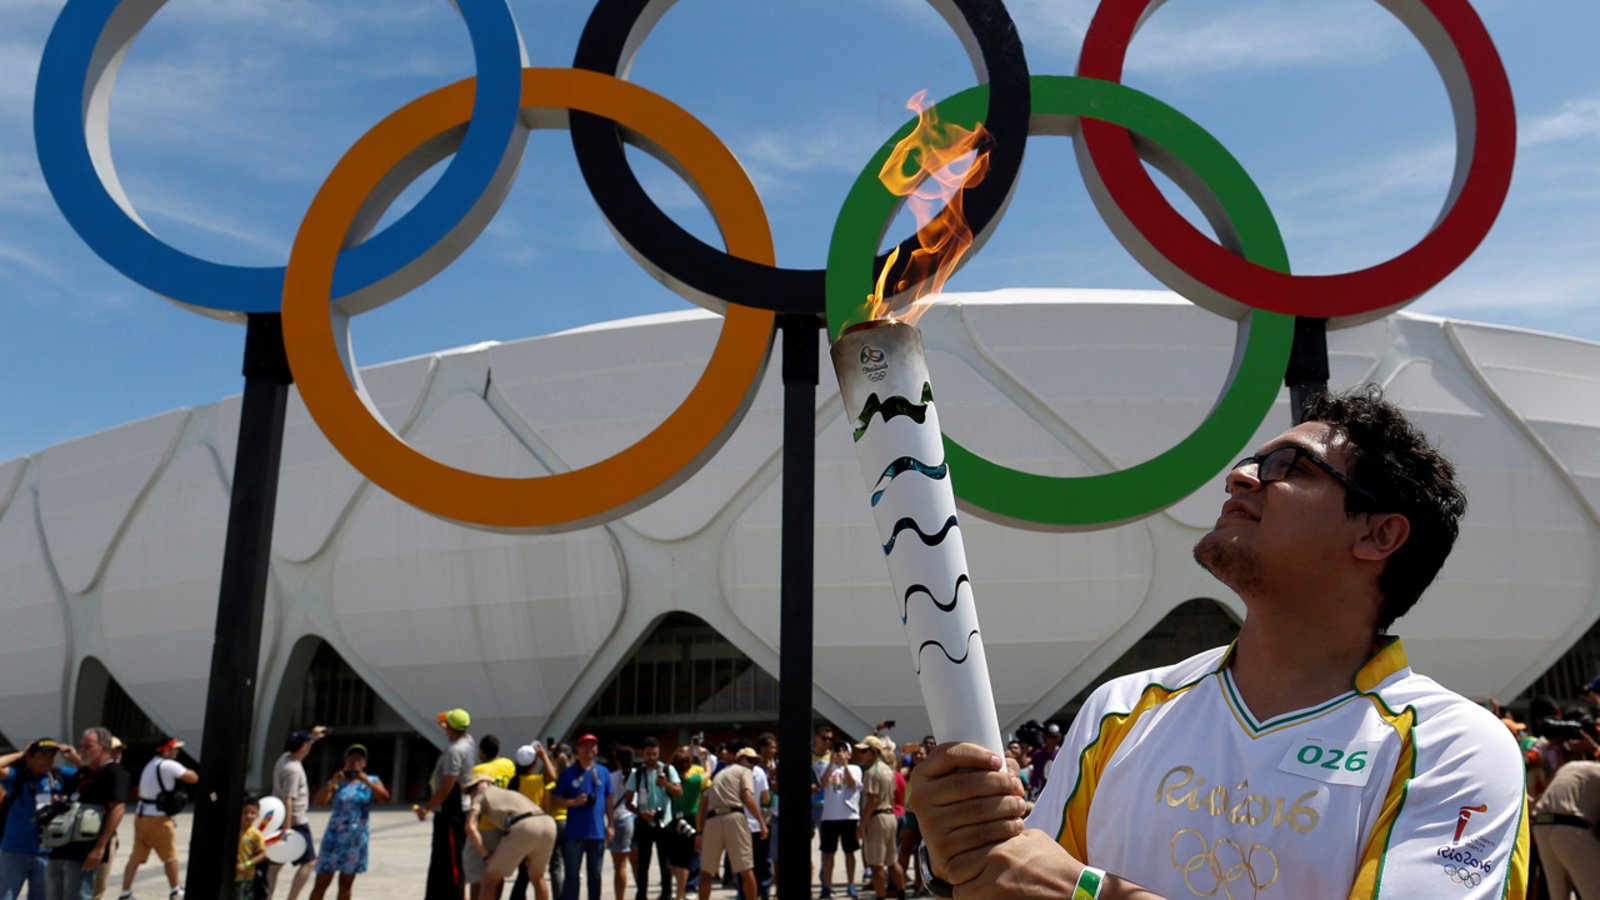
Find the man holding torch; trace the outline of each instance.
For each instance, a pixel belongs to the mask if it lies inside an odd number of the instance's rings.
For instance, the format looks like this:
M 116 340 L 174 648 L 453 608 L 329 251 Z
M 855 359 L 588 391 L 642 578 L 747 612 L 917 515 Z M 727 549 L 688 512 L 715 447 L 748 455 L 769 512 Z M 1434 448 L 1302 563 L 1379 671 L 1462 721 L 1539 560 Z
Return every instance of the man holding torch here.
M 913 800 L 939 893 L 961 897 L 1147 898 L 1204 896 L 1310 898 L 1463 896 L 1520 898 L 1525 894 L 1528 839 L 1520 753 L 1503 726 L 1481 707 L 1410 671 L 1400 641 L 1384 633 L 1434 579 L 1453 545 L 1466 504 L 1452 465 L 1376 389 L 1311 399 L 1303 423 L 1268 442 L 1229 471 L 1220 518 L 1193 551 L 1198 563 L 1243 599 L 1248 614 L 1236 642 L 1169 667 L 1119 678 L 1097 688 L 1071 727 L 1044 793 L 1030 814 L 1017 778 L 992 750 L 972 743 L 941 744 L 913 773 Z

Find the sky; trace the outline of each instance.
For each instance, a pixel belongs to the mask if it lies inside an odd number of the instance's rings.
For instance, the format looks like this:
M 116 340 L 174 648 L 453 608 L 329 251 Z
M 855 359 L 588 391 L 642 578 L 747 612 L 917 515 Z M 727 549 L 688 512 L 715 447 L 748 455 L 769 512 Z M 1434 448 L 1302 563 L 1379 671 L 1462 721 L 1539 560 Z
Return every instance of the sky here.
M 194 256 L 243 265 L 283 265 L 307 205 L 341 154 L 374 124 L 415 97 L 474 73 L 467 30 L 447 0 L 169 0 L 130 47 L 110 106 L 113 160 L 130 202 L 160 238 Z M 1428 232 L 1444 201 L 1454 160 L 1454 125 L 1441 79 L 1411 32 L 1374 0 L 1169 0 L 1146 23 L 1129 50 L 1125 82 L 1171 104 L 1218 138 L 1243 163 L 1275 212 L 1297 273 L 1334 273 L 1372 265 L 1401 253 Z M 628 79 L 668 98 L 708 125 L 737 156 L 761 194 L 782 265 L 820 269 L 837 211 L 859 170 L 908 115 L 903 104 L 921 88 L 937 99 L 975 84 L 973 67 L 950 25 L 924 0 L 809 0 L 803 3 L 683 0 L 667 10 L 642 44 Z M 32 133 L 33 90 L 41 52 L 63 0 L 0 0 L 0 384 L 0 462 L 173 408 L 203 405 L 239 391 L 244 328 L 184 310 L 129 280 L 89 251 L 57 209 L 42 179 Z M 1503 58 L 1517 102 L 1519 153 L 1511 191 L 1495 228 L 1469 261 L 1409 309 L 1600 340 L 1600 77 L 1592 58 L 1600 32 L 1600 5 L 1592 0 L 1475 0 Z M 628 316 L 686 308 L 621 250 L 587 193 L 564 131 L 534 132 L 511 193 L 486 230 L 459 259 L 422 287 L 352 322 L 356 359 L 364 365 L 490 340 L 509 341 Z M 1014 287 L 1160 288 L 1118 244 L 1091 205 L 1066 137 L 1032 138 L 1013 202 L 991 239 L 950 282 L 948 290 L 975 291 Z M 1010 4 L 1033 74 L 1071 74 L 1096 4 L 1087 0 L 1014 0 Z M 530 65 L 568 66 L 591 9 L 586 0 L 511 0 Z M 705 241 L 718 239 L 695 194 L 667 167 L 640 152 L 629 155 L 656 203 Z M 437 175 L 437 166 L 396 202 L 403 211 Z M 903 215 L 891 237 L 910 233 Z

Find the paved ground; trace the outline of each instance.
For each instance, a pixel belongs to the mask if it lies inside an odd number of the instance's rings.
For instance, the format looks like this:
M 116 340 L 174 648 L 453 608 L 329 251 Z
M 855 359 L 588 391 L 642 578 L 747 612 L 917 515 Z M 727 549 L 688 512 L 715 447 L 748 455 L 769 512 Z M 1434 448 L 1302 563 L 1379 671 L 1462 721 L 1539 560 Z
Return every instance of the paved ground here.
M 372 819 L 369 871 L 356 879 L 353 890 L 356 897 L 383 898 L 416 898 L 422 895 L 430 848 L 431 824 L 420 823 L 410 812 L 400 808 L 375 810 Z M 135 895 L 140 900 L 162 900 L 167 894 L 165 879 L 158 862 L 153 858 L 138 870 L 134 885 Z M 121 847 L 114 862 L 114 876 L 107 898 L 114 898 L 133 840 L 133 826 L 130 818 L 124 821 L 119 834 Z M 178 817 L 180 867 L 186 867 L 192 815 L 187 813 Z M 311 813 L 312 829 L 320 841 L 329 813 L 314 809 Z M 615 900 L 608 868 L 602 896 L 605 900 Z M 275 896 L 279 900 L 286 898 L 289 873 L 285 872 Z M 718 900 L 732 900 L 734 891 L 715 889 L 712 896 Z M 837 876 L 842 883 L 844 873 L 841 859 Z M 635 891 L 630 883 L 627 900 L 632 900 Z M 650 894 L 657 895 L 653 876 Z M 863 897 L 870 896 L 870 891 L 861 891 Z M 333 898 L 337 892 L 329 891 L 328 898 Z M 812 859 L 817 859 L 814 842 Z M 835 897 L 844 893 L 836 889 Z

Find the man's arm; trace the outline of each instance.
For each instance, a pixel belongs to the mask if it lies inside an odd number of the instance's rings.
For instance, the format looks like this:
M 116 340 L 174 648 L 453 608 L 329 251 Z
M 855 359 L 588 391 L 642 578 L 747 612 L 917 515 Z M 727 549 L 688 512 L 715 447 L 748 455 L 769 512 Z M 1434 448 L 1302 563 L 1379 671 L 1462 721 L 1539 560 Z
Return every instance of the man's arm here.
M 2 755 L 0 755 L 0 779 L 10 778 L 11 773 L 11 767 L 13 766 L 24 757 L 26 753 L 26 749 L 24 749 Z
M 742 790 L 742 797 L 744 805 L 751 815 L 754 816 L 759 825 L 759 835 L 764 840 L 768 835 L 767 826 L 761 815 L 760 807 L 757 802 L 753 791 L 747 788 Z
M 428 812 L 436 811 L 443 803 L 450 793 L 451 789 L 458 783 L 457 775 L 447 775 L 442 778 L 439 786 L 418 811 L 419 818 L 424 818 Z
M 859 783 L 855 775 L 855 768 L 851 765 L 847 763 L 842 767 L 844 774 L 844 783 L 847 789 L 855 789 Z
M 108 806 L 105 822 L 93 847 L 82 865 L 82 871 L 91 872 L 98 868 L 104 858 L 106 847 L 112 835 L 116 833 L 124 814 L 124 803 L 119 801 Z
M 912 805 L 923 834 L 934 876 L 957 886 L 957 897 L 1058 898 L 1071 896 L 1085 866 L 1040 829 L 1025 829 L 1022 817 L 1026 808 L 1019 779 L 998 755 L 973 743 L 939 745 L 913 771 Z M 1107 874 L 1098 895 L 1101 900 L 1160 900 L 1159 896 L 1113 874 Z

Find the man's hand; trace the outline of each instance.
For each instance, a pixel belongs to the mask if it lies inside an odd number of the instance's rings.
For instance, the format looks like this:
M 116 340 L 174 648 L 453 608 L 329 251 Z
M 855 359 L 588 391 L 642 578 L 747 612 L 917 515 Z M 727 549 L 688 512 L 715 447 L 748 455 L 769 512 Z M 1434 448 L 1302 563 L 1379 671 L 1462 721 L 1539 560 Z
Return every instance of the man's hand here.
M 412 807 L 419 821 L 426 821 L 428 814 L 428 808 L 419 805 Z
M 104 856 L 104 848 L 100 846 L 96 846 L 90 850 L 82 865 L 82 871 L 86 873 L 91 872 L 98 868 L 102 861 Z
M 769 831 L 767 825 L 762 821 L 759 832 L 759 837 L 762 841 L 768 839 L 769 835 Z
M 984 870 L 986 852 L 1024 831 L 1023 818 L 1027 809 L 1020 780 L 999 755 L 974 743 L 940 744 L 912 772 L 911 806 L 916 815 L 936 874 L 948 882 L 960 885 L 977 877 Z
M 980 867 L 975 877 L 958 884 L 955 894 L 962 900 L 975 897 L 1034 898 L 1059 898 L 1072 896 L 1077 879 L 1083 867 L 1046 833 L 1037 829 L 1029 829 L 981 853 Z

